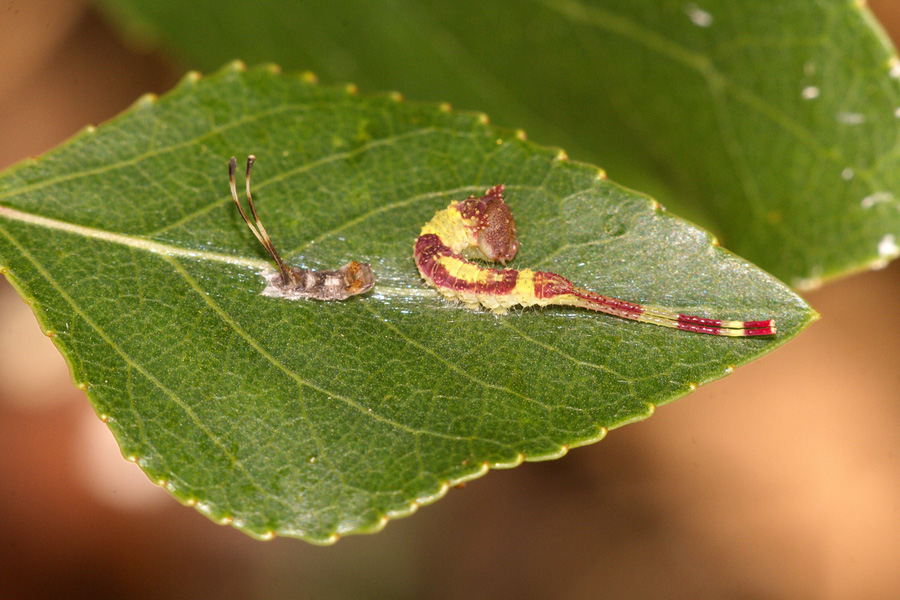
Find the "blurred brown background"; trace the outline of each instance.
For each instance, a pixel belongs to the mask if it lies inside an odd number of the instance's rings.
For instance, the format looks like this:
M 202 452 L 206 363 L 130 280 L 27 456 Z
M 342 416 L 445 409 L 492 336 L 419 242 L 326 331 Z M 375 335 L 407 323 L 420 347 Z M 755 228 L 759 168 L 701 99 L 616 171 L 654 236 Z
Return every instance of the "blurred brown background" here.
M 82 598 L 474 598 L 898 598 L 900 587 L 900 263 L 857 276 L 806 295 L 825 318 L 783 349 L 659 411 L 651 420 L 613 431 L 604 442 L 576 450 L 562 460 L 496 471 L 373 536 L 353 536 L 324 549 L 291 539 L 258 542 L 180 505 L 124 460 L 82 393 L 71 385 L 64 361 L 40 331 L 27 305 L 0 279 L 0 599 Z M 87 125 L 111 118 L 145 92 L 163 93 L 181 74 L 166 59 L 127 47 L 84 0 L 0 0 L 0 168 L 47 150 Z M 895 0 L 870 0 L 870 4 L 897 44 L 900 39 L 900 4 Z

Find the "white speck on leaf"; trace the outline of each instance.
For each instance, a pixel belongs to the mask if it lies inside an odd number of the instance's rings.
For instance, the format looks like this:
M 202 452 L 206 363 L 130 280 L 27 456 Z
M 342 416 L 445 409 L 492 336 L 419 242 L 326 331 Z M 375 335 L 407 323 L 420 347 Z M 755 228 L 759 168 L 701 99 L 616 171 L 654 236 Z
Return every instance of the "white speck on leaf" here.
M 845 180 L 849 181 L 853 178 L 855 174 L 853 169 L 848 167 L 841 172 L 841 177 Z
M 890 69 L 889 73 L 891 77 L 896 79 L 900 79 L 900 62 L 896 58 L 892 58 L 890 64 Z
M 684 11 L 693 24 L 700 27 L 709 27 L 713 22 L 713 16 L 708 12 L 702 9 L 694 3 L 690 3 L 685 6 Z
M 848 125 L 858 125 L 864 123 L 866 119 L 864 115 L 860 113 L 842 112 L 838 112 L 835 117 L 838 122 Z
M 894 195 L 890 192 L 876 192 L 863 198 L 860 204 L 862 208 L 866 209 L 871 208 L 877 204 L 894 201 Z
M 878 253 L 881 258 L 892 258 L 900 255 L 900 248 L 897 244 L 895 236 L 891 234 L 886 234 L 880 241 L 878 245 Z
M 819 96 L 820 92 L 819 88 L 815 86 L 807 86 L 802 90 L 801 95 L 803 99 L 809 100 L 817 98 Z
M 808 277 L 806 278 L 794 278 L 792 281 L 792 285 L 799 290 L 808 291 L 821 287 L 822 281 L 820 277 Z
M 899 107 L 895 109 L 894 113 L 895 117 L 900 118 L 900 107 Z

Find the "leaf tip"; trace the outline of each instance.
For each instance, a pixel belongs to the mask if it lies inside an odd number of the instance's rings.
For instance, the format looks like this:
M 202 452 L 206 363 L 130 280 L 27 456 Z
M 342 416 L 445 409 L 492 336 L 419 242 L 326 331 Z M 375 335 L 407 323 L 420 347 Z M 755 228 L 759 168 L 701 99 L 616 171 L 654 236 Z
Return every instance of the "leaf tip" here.
M 317 75 L 313 72 L 308 70 L 301 73 L 300 72 L 300 76 L 301 80 L 307 83 L 312 84 L 318 84 L 319 80 Z
M 351 83 L 344 85 L 344 89 L 346 93 L 352 96 L 357 96 L 359 91 L 358 88 L 355 84 Z
M 241 60 L 234 60 L 228 64 L 225 68 L 225 70 L 236 72 L 246 72 L 247 68 L 246 64 Z M 187 77 L 191 73 L 188 73 Z
M 514 133 L 514 137 L 519 140 L 521 141 L 525 141 L 527 140 L 527 136 L 526 132 L 522 129 L 517 129 Z
M 186 85 L 191 85 L 196 83 L 202 79 L 203 75 L 198 71 L 193 70 L 187 72 L 181 80 L 181 84 Z
M 281 66 L 275 63 L 268 63 L 264 65 L 264 68 L 270 72 L 270 74 L 279 75 L 283 72 Z
M 560 149 L 557 149 L 554 159 L 556 161 L 564 162 L 569 160 L 569 158 L 567 154 L 564 150 Z
M 485 464 L 489 470 L 491 468 L 498 469 L 515 468 L 523 463 L 528 458 L 523 452 L 519 452 L 510 460 L 502 460 L 491 462 L 486 462 Z
M 451 103 L 443 102 L 438 105 L 438 109 L 440 112 L 449 113 L 452 111 L 452 107 Z
M 402 102 L 405 100 L 403 95 L 399 92 L 395 91 L 388 92 L 388 96 L 392 101 L 397 102 Z
M 158 100 L 158 96 L 153 93 L 146 93 L 139 97 L 132 105 L 132 109 L 145 109 L 150 107 L 155 104 Z
M 212 508 L 207 502 L 196 501 L 193 506 L 197 510 L 208 517 L 214 521 L 217 519 L 212 515 Z
M 490 120 L 489 116 L 485 113 L 478 113 L 477 112 L 476 117 L 477 122 L 481 125 L 486 125 L 490 124 Z
M 396 509 L 389 510 L 383 515 L 376 522 L 370 529 L 366 529 L 366 532 L 375 532 L 383 530 L 390 520 L 406 517 L 415 513 L 424 504 L 418 500 L 411 500 L 407 506 Z
M 373 532 L 381 531 L 386 527 L 390 520 L 390 517 L 386 515 L 382 515 L 373 527 Z M 418 507 L 417 503 L 414 502 L 410 504 L 410 510 L 408 514 L 412 514 L 416 511 Z

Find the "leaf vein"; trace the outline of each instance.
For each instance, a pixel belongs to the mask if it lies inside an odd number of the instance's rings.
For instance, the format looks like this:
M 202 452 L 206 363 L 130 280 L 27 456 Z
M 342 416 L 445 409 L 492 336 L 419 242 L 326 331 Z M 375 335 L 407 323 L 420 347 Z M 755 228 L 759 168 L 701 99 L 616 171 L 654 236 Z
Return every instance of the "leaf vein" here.
M 304 105 L 284 105 L 269 110 L 247 115 L 225 124 L 212 128 L 204 134 L 186 141 L 137 154 L 126 160 L 108 163 L 96 168 L 44 179 L 36 183 L 18 188 L 14 188 L 4 193 L 0 193 L 0 200 L 55 185 L 95 175 L 99 175 L 137 164 L 148 158 L 154 157 L 197 144 L 204 140 L 226 131 L 266 117 L 302 107 Z
M 0 232 L 32 265 L 37 272 L 53 287 L 63 300 L 71 306 L 74 313 L 83 319 L 103 340 L 106 344 L 120 356 L 127 366 L 138 372 L 159 389 L 177 406 L 182 409 L 202 433 L 208 437 L 257 490 L 264 493 L 260 486 L 237 458 L 226 448 L 222 442 L 199 418 L 194 411 L 152 374 L 144 369 L 134 360 L 117 344 L 110 337 L 75 301 L 58 283 L 52 275 L 4 228 L 0 225 Z
M 393 420 L 377 413 L 371 412 L 365 407 L 352 399 L 322 387 L 301 377 L 278 360 L 224 311 L 202 288 L 199 284 L 174 257 L 166 256 L 165 258 L 185 280 L 188 284 L 220 318 L 230 328 L 243 338 L 256 352 L 289 377 L 301 385 L 307 387 L 328 397 L 336 399 L 355 409 L 362 414 L 394 428 L 410 434 L 423 434 L 441 438 L 462 441 L 468 438 L 415 428 Z
M 549 406 L 535 399 L 507 387 L 485 381 L 473 375 L 454 363 L 447 360 L 430 348 L 423 345 L 403 332 L 369 306 L 364 306 L 382 325 L 396 334 L 407 343 L 421 351 L 433 357 L 450 369 L 482 387 L 501 391 L 517 397 L 530 403 L 536 404 L 545 410 L 550 410 Z
M 300 174 L 310 172 L 319 167 L 351 158 L 377 148 L 384 147 L 402 140 L 436 133 L 457 135 L 461 137 L 472 137 L 472 133 L 455 131 L 443 131 L 433 127 L 426 127 L 408 131 L 403 133 L 368 142 L 356 148 L 345 152 L 330 154 L 281 172 L 256 184 L 255 189 L 260 190 Z M 228 205 L 234 202 L 229 194 L 200 208 L 165 226 L 146 234 L 151 237 L 157 236 L 184 225 L 216 208 Z

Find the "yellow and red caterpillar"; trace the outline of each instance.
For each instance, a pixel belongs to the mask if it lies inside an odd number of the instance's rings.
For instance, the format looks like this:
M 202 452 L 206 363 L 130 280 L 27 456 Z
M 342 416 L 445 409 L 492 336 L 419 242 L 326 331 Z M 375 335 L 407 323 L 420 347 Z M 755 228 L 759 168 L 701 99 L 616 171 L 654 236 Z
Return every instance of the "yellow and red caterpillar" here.
M 646 306 L 602 295 L 576 287 L 567 279 L 554 273 L 540 271 L 486 268 L 468 261 L 466 257 L 505 263 L 514 257 L 518 249 L 515 223 L 511 211 L 503 199 L 503 185 L 492 187 L 483 197 L 471 197 L 459 202 L 453 202 L 424 226 L 414 246 L 414 258 L 420 273 L 427 283 L 449 299 L 458 300 L 473 309 L 483 306 L 501 314 L 514 305 L 531 306 L 566 305 L 601 312 L 623 318 L 703 334 L 739 337 L 776 335 L 776 328 L 773 319 L 750 321 L 713 319 L 683 314 L 662 308 Z

